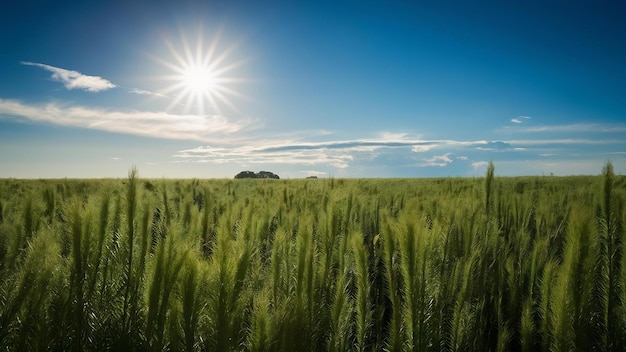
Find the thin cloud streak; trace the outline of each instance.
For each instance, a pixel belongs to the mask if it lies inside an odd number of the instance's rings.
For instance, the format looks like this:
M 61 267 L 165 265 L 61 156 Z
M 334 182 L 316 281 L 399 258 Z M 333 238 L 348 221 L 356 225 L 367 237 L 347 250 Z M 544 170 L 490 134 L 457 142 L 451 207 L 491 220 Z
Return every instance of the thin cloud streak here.
M 328 172 L 319 171 L 313 170 L 307 170 L 305 171 L 298 171 L 307 175 L 308 176 L 315 176 L 317 177 L 324 176 L 328 175 Z
M 533 118 L 529 116 L 519 116 L 515 118 L 513 118 L 512 117 L 511 122 L 516 124 L 520 124 L 524 123 L 524 120 L 527 120 Z
M 89 92 L 99 92 L 114 88 L 117 86 L 110 81 L 98 76 L 89 76 L 76 71 L 64 69 L 44 64 L 24 61 L 20 61 L 22 65 L 33 66 L 40 67 L 47 71 L 52 72 L 52 80 L 63 83 L 66 89 L 70 90 L 77 89 L 85 90 Z
M 476 140 L 472 141 L 411 139 L 408 135 L 395 135 L 382 133 L 380 138 L 314 142 L 281 142 L 274 140 L 248 140 L 245 145 L 200 146 L 196 148 L 183 150 L 172 156 L 180 162 L 217 163 L 327 165 L 343 169 L 360 160 L 371 160 L 382 155 L 390 155 L 394 153 L 422 154 L 431 150 L 445 150 L 444 155 L 435 155 L 423 159 L 421 166 L 438 166 L 442 167 L 451 164 L 454 160 L 467 161 L 471 158 L 460 153 L 472 151 L 480 153 L 490 152 L 507 153 L 529 152 L 534 148 L 553 145 L 577 147 L 582 145 L 605 144 L 625 144 L 620 140 L 562 139 L 497 141 Z M 452 151 L 459 152 L 458 157 Z
M 164 98 L 169 97 L 166 95 L 161 93 L 144 90 L 142 89 L 134 88 L 130 90 L 127 92 L 139 95 L 147 96 L 151 96 Z
M 101 130 L 157 138 L 187 140 L 194 140 L 202 142 L 223 143 L 229 140 L 234 133 L 253 127 L 253 121 L 249 120 L 232 121 L 223 116 L 215 115 L 200 116 L 194 115 L 179 115 L 162 112 L 130 111 L 120 111 L 83 107 L 68 107 L 52 103 L 41 105 L 29 105 L 13 100 L 6 100 L 0 99 L 0 115 L 6 115 L 25 120 Z
M 181 157 L 201 157 L 205 154 L 211 155 L 219 150 L 223 150 L 229 154 L 236 154 L 236 151 L 248 153 L 257 153 L 279 154 L 282 152 L 299 152 L 329 150 L 336 150 L 362 152 L 370 152 L 386 148 L 411 148 L 417 146 L 430 146 L 434 147 L 449 146 L 462 146 L 483 145 L 489 143 L 485 141 L 466 141 L 444 140 L 398 139 L 371 138 L 373 139 L 360 139 L 336 141 L 314 142 L 299 142 L 283 143 L 265 140 L 261 141 L 250 141 L 251 145 L 235 148 L 224 148 L 205 146 L 180 151 L 176 156 Z
M 173 156 L 180 159 L 179 162 L 215 163 L 219 164 L 235 162 L 242 164 L 274 164 L 325 165 L 329 165 L 338 168 L 343 169 L 347 168 L 354 157 L 355 150 L 336 150 L 324 148 L 317 150 L 306 149 L 289 151 L 265 151 L 262 149 L 244 146 L 236 148 L 208 147 L 199 147 L 194 149 L 184 150 Z
M 326 166 L 343 169 L 356 165 L 402 158 L 420 162 L 419 166 L 445 166 L 452 163 L 469 165 L 470 161 L 490 159 L 489 153 L 518 153 L 527 157 L 535 153 L 551 154 L 555 148 L 562 154 L 566 147 L 570 152 L 594 145 L 611 145 L 623 151 L 626 144 L 622 139 L 559 138 L 545 139 L 481 140 L 425 139 L 404 133 L 381 132 L 372 138 L 327 140 L 336 132 L 321 130 L 283 132 L 269 136 L 271 131 L 262 127 L 261 121 L 246 119 L 234 120 L 218 115 L 206 116 L 143 111 L 116 111 L 107 109 L 66 105 L 55 103 L 29 104 L 14 100 L 0 100 L 0 119 L 9 119 L 78 127 L 157 138 L 198 141 L 209 145 L 179 151 L 172 156 L 172 162 L 252 165 L 261 164 L 286 165 L 307 165 L 306 169 L 313 170 L 320 166 Z M 534 154 L 538 157 L 546 156 Z
M 538 146 L 561 145 L 595 145 L 626 144 L 626 140 L 612 139 L 601 140 L 587 139 L 528 139 L 526 140 L 512 140 L 508 141 L 511 145 L 524 146 Z
M 555 132 L 574 133 L 578 132 L 583 133 L 617 133 L 626 132 L 626 125 L 620 124 L 570 124 L 566 125 L 555 125 L 533 126 L 523 126 L 505 127 L 499 131 L 525 133 L 546 133 Z
M 422 149 L 417 152 L 416 147 L 427 146 L 431 148 L 463 148 L 469 146 L 487 145 L 491 142 L 483 141 L 430 140 L 412 139 L 404 135 L 393 135 L 383 133 L 380 138 L 347 140 L 340 141 L 285 143 L 266 141 L 250 141 L 247 145 L 238 147 L 214 146 L 202 146 L 191 149 L 182 150 L 173 156 L 179 162 L 216 163 L 265 164 L 327 165 L 345 170 L 353 161 L 374 158 L 384 153 L 391 153 L 395 151 L 404 150 L 410 153 L 423 153 Z M 426 163 L 421 166 L 445 166 L 453 161 L 450 157 L 453 153 L 448 153 L 441 156 L 435 156 L 430 159 L 425 159 Z M 466 160 L 462 156 L 459 160 Z

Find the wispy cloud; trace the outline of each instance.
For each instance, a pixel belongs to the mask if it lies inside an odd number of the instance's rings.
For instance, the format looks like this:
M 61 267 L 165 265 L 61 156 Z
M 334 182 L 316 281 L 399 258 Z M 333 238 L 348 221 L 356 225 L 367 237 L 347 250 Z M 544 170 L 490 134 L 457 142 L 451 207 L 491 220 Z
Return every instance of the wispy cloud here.
M 180 151 L 173 156 L 180 162 L 215 163 L 268 164 L 328 165 L 337 168 L 347 168 L 351 163 L 365 159 L 371 160 L 377 156 L 401 152 L 416 153 L 415 147 L 445 148 L 456 149 L 470 146 L 483 145 L 490 142 L 484 141 L 425 140 L 411 138 L 407 135 L 397 135 L 382 133 L 378 138 L 335 141 L 313 142 L 285 142 L 266 140 L 249 141 L 245 146 L 204 146 Z M 443 155 L 425 159 L 422 166 L 444 166 L 452 162 L 453 153 L 449 152 Z M 459 157 L 458 160 L 467 160 L 466 157 Z
M 514 153 L 528 159 L 534 157 L 546 161 L 548 154 L 558 152 L 561 156 L 609 145 L 612 152 L 626 151 L 626 143 L 619 134 L 605 138 L 559 138 L 559 134 L 543 138 L 535 136 L 505 140 L 486 140 L 422 139 L 413 134 L 381 132 L 369 138 L 339 139 L 336 132 L 320 130 L 273 132 L 263 127 L 259 121 L 250 119 L 232 119 L 219 115 L 199 115 L 133 110 L 124 111 L 109 109 L 67 105 L 56 103 L 32 104 L 14 100 L 0 99 L 0 118 L 86 128 L 158 138 L 198 141 L 202 146 L 169 153 L 174 162 L 194 163 L 254 165 L 299 165 L 296 170 L 324 170 L 328 168 L 345 169 L 353 165 L 366 165 L 374 161 L 382 165 L 401 162 L 414 166 L 417 159 L 419 166 L 440 167 L 471 164 L 474 169 L 484 166 L 483 160 L 491 157 L 492 152 L 498 152 L 499 160 L 516 159 Z M 110 160 L 120 160 L 113 155 Z
M 61 82 L 68 90 L 79 89 L 91 92 L 98 92 L 108 90 L 117 86 L 110 81 L 98 76 L 91 76 L 83 74 L 79 72 L 60 68 L 40 63 L 22 61 L 21 64 L 30 66 L 34 66 L 42 68 L 47 71 L 52 72 L 52 78 L 54 81 Z
M 433 166 L 444 167 L 452 163 L 454 161 L 449 157 L 453 154 L 452 153 L 448 153 L 438 156 L 434 156 L 431 158 L 425 159 L 424 158 L 425 162 L 422 166 Z
M 304 142 L 292 144 L 279 144 L 265 148 L 266 151 L 273 152 L 278 152 L 284 150 L 308 150 L 331 149 L 370 152 L 382 148 L 413 147 L 418 146 L 435 146 L 441 143 L 441 141 L 430 141 L 406 139 L 388 139 L 380 138 L 378 139 L 361 139 L 340 141 L 320 142 Z
M 555 132 L 570 133 L 619 133 L 626 132 L 626 125 L 622 124 L 595 124 L 597 123 L 585 124 L 579 124 L 552 125 L 536 126 L 522 126 L 506 127 L 500 131 L 527 133 L 538 133 L 542 132 L 547 133 Z
M 180 115 L 163 112 L 135 111 L 119 111 L 77 106 L 69 107 L 53 103 L 41 105 L 31 105 L 12 100 L 6 100 L 0 99 L 0 115 L 7 115 L 30 121 L 40 122 L 79 127 L 158 138 L 190 140 L 205 142 L 223 142 L 234 139 L 232 135 L 246 128 L 253 128 L 254 120 L 243 120 L 233 121 L 223 116 L 217 115 L 200 116 L 196 115 Z
M 566 138 L 561 139 L 537 139 L 515 140 L 510 140 L 507 142 L 511 145 L 515 145 L 519 147 L 541 146 L 564 145 L 571 145 L 575 146 L 588 145 L 608 145 L 613 144 L 618 145 L 622 145 L 626 144 L 626 140 L 614 139 L 584 139 Z
M 417 153 L 421 153 L 429 151 L 436 147 L 436 145 L 434 144 L 423 144 L 419 145 L 416 145 L 412 146 L 411 151 Z
M 214 163 L 267 164 L 282 164 L 325 165 L 337 168 L 346 168 L 353 163 L 366 159 L 370 160 L 374 157 L 402 152 L 422 153 L 427 150 L 445 150 L 444 154 L 425 158 L 420 166 L 437 166 L 442 167 L 450 164 L 455 160 L 469 160 L 469 156 L 463 155 L 456 156 L 452 151 L 461 152 L 475 150 L 479 152 L 487 151 L 506 152 L 518 152 L 527 151 L 529 147 L 558 144 L 608 143 L 610 141 L 578 140 L 539 140 L 493 141 L 480 140 L 472 141 L 415 139 L 405 134 L 395 134 L 381 133 L 378 138 L 314 142 L 263 140 L 249 140 L 242 146 L 227 145 L 203 146 L 191 149 L 182 150 L 173 156 L 179 162 Z
M 519 116 L 515 118 L 513 118 L 512 117 L 511 122 L 517 124 L 521 124 L 526 120 L 533 118 L 529 116 Z
M 267 140 L 249 140 L 246 145 L 236 146 L 204 146 L 180 151 L 174 156 L 182 162 L 221 163 L 227 163 L 234 162 L 242 164 L 279 164 L 326 165 L 342 169 L 346 168 L 356 159 L 366 158 L 370 159 L 385 150 L 403 148 L 407 150 L 417 145 L 437 145 L 437 141 L 426 141 L 408 138 L 406 134 L 392 134 L 382 132 L 378 138 L 314 142 Z
M 307 176 L 319 176 L 317 177 L 324 176 L 325 176 L 329 173 L 327 172 L 318 171 L 312 170 L 308 170 L 306 171 L 300 171 L 300 173 L 304 173 Z
M 111 160 L 117 161 L 121 159 L 118 157 L 109 157 L 110 161 Z
M 235 162 L 241 164 L 278 164 L 301 165 L 328 165 L 337 168 L 343 169 L 348 167 L 350 162 L 354 160 L 354 154 L 358 154 L 359 150 L 330 149 L 326 148 L 315 149 L 271 150 L 273 149 L 246 146 L 231 148 L 233 147 L 215 147 L 205 146 L 196 148 L 179 151 L 174 157 L 178 158 L 180 162 L 214 163 L 219 164 Z
M 509 151 L 513 150 L 513 147 L 510 143 L 502 141 L 490 141 L 488 142 L 484 142 L 477 146 L 476 147 L 477 150 L 486 151 Z
M 138 94 L 136 95 L 151 96 L 165 98 L 168 96 L 166 95 L 161 93 L 144 90 L 142 89 L 134 88 L 130 90 L 129 89 L 129 93 Z
M 485 161 L 477 161 L 471 163 L 472 167 L 475 171 L 480 169 L 485 168 L 488 166 L 489 162 Z

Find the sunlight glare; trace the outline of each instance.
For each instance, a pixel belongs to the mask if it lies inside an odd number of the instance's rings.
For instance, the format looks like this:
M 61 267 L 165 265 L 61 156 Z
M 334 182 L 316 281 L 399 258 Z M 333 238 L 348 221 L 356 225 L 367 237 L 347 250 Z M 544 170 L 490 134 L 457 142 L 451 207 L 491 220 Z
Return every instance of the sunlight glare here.
M 235 49 L 234 45 L 220 51 L 218 47 L 220 37 L 219 33 L 208 43 L 204 42 L 201 29 L 200 28 L 195 45 L 189 43 L 186 36 L 181 33 L 179 45 L 174 45 L 169 39 L 164 41 L 173 59 L 169 61 L 159 58 L 154 58 L 170 70 L 172 74 L 160 77 L 173 83 L 163 90 L 163 94 L 173 97 L 168 109 L 183 105 L 186 113 L 197 109 L 198 114 L 202 115 L 206 114 L 208 110 L 221 115 L 221 105 L 226 105 L 232 109 L 237 110 L 230 97 L 247 98 L 229 85 L 246 81 L 230 75 L 235 69 L 243 64 L 242 60 L 236 61 L 229 57 Z
M 199 94 L 211 94 L 216 87 L 216 77 L 214 72 L 210 68 L 197 65 L 191 65 L 183 71 L 181 78 L 185 85 L 185 88 L 192 93 Z

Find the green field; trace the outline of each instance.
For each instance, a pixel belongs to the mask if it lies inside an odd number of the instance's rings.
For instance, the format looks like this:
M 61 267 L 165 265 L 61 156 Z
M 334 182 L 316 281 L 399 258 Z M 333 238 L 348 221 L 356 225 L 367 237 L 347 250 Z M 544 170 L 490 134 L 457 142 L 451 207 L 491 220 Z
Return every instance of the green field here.
M 396 179 L 225 180 L 141 180 L 133 169 L 126 180 L 0 180 L 0 351 L 101 351 L 105 350 L 302 351 L 623 351 L 626 343 L 626 260 L 623 256 L 626 177 L 614 175 L 610 162 L 597 176 L 493 178 L 493 168 L 484 178 Z

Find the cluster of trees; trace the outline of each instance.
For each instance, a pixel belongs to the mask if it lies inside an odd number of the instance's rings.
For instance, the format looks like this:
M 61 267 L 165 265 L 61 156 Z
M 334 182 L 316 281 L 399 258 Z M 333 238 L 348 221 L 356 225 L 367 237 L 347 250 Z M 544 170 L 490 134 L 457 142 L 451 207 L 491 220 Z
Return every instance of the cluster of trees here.
M 279 179 L 281 178 L 277 175 L 271 172 L 267 171 L 261 171 L 257 173 L 255 173 L 252 171 L 242 171 L 235 176 L 235 179 L 251 178 L 274 179 Z

